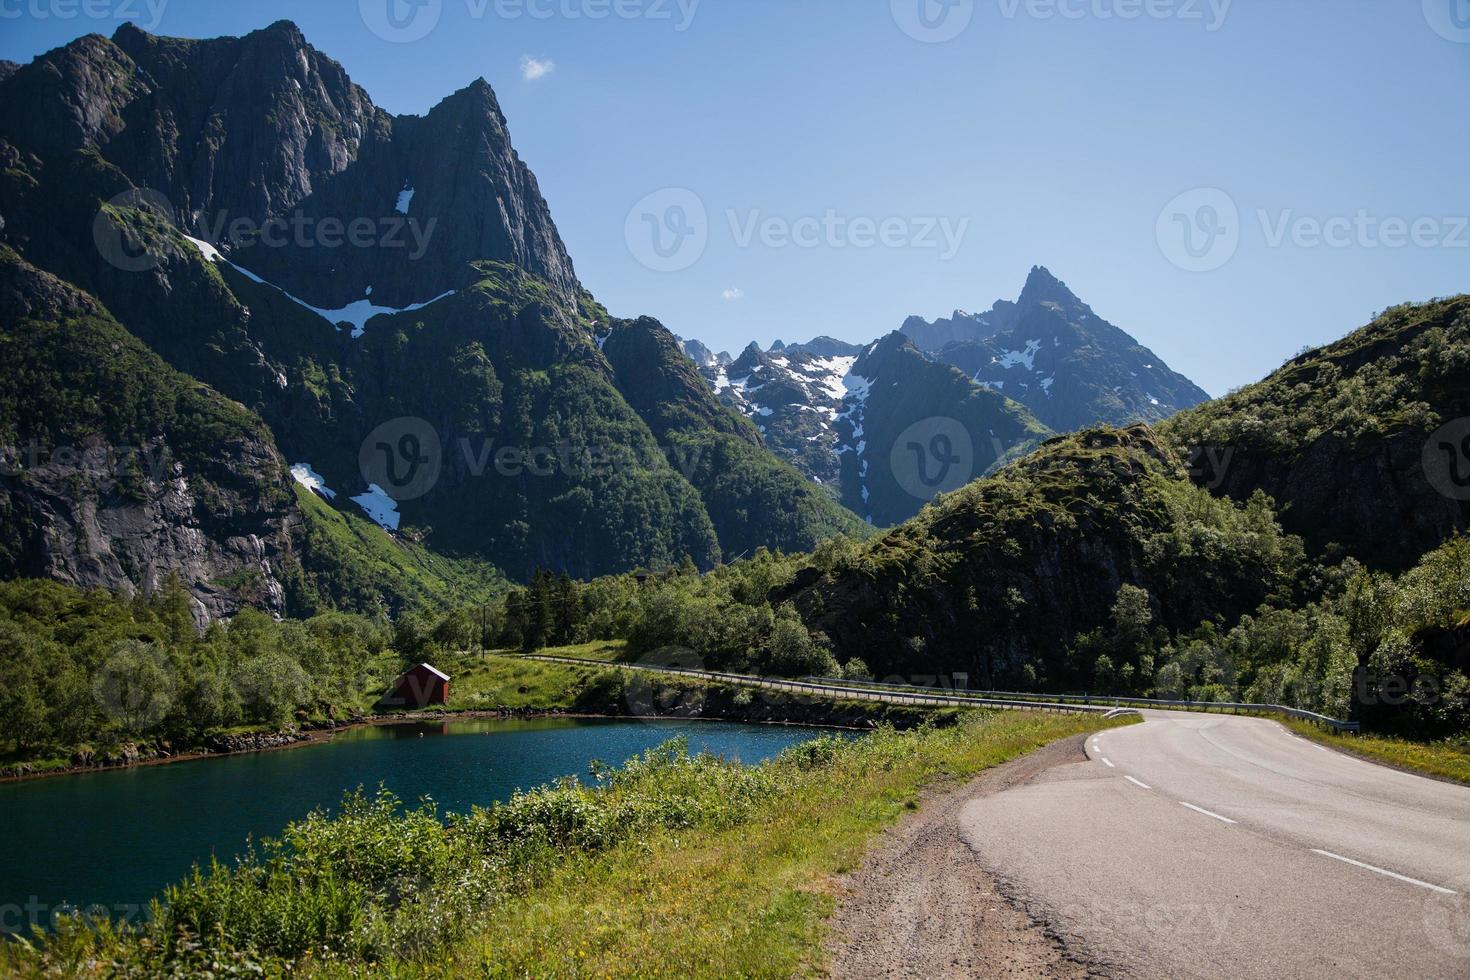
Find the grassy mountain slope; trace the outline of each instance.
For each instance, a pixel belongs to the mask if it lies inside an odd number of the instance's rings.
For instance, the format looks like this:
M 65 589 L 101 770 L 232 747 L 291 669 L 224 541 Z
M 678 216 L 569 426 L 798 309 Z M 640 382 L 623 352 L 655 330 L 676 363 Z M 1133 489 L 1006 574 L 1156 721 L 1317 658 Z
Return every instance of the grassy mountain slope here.
M 1465 441 L 1470 425 L 1452 425 L 1470 416 L 1470 296 L 1395 308 L 1342 340 L 1296 357 L 1263 381 L 1183 413 L 1159 427 L 1162 436 L 1190 459 L 1195 480 L 1236 499 L 1246 499 L 1259 488 L 1278 500 L 1285 526 L 1320 551 L 1334 544 L 1372 565 L 1403 569 L 1470 521 L 1462 470 L 1470 467 Z
M 1054 440 L 1032 455 L 939 500 L 863 549 L 806 571 L 784 597 L 793 598 L 808 624 L 828 635 L 840 660 L 857 657 L 879 674 L 969 673 L 974 684 L 1062 688 L 1087 682 L 1091 668 L 1067 656 L 1076 636 L 1105 624 L 1124 585 L 1146 590 L 1158 623 L 1178 630 L 1215 617 L 1228 622 L 1273 596 L 1291 596 L 1301 567 L 1301 542 L 1281 534 L 1268 501 L 1260 497 L 1241 507 L 1212 497 L 1186 480 L 1182 462 L 1142 426 L 1123 430 L 1096 430 Z

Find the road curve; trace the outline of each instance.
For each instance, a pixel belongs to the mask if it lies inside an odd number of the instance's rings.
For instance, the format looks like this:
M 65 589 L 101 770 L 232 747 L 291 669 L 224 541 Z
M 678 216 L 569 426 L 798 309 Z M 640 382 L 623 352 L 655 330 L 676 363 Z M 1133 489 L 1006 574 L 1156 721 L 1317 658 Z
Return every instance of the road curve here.
M 1026 785 L 968 803 L 958 814 L 960 836 L 1010 896 L 1110 975 L 1189 977 L 1470 977 L 1470 788 L 1409 775 L 1325 749 L 1268 719 L 1145 710 L 1145 723 L 1100 734 L 1087 741 L 1088 761 L 1051 769 Z

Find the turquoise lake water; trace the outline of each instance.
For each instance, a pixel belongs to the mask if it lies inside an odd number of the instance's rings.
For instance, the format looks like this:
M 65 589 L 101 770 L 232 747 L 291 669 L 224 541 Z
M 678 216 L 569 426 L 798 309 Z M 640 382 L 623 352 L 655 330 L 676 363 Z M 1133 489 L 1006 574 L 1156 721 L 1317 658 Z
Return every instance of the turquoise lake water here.
M 7 846 L 0 860 L 0 931 L 28 931 L 29 921 L 46 925 L 57 908 L 102 906 L 124 918 L 213 854 L 226 861 L 242 851 L 249 837 L 276 836 L 286 824 L 317 808 L 335 806 L 346 792 L 361 786 L 372 792 L 381 783 L 409 804 L 429 795 L 445 813 L 489 803 L 567 775 L 586 775 L 591 760 L 617 765 L 675 736 L 686 736 L 691 752 L 705 751 L 747 763 L 760 762 L 822 733 L 814 729 L 703 722 L 657 722 L 542 719 L 469 721 L 368 727 L 345 731 L 322 745 L 211 760 L 65 776 L 0 786 L 0 824 Z

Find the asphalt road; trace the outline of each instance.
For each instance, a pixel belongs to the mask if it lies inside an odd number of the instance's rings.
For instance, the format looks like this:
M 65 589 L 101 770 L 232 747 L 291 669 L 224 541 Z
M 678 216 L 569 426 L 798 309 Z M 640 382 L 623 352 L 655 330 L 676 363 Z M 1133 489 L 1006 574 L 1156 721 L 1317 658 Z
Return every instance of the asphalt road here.
M 967 803 L 957 816 L 961 837 L 1009 895 L 1108 975 L 1160 977 L 1470 977 L 1470 789 L 1399 772 L 1322 748 L 1268 719 L 1145 710 L 1146 722 L 1087 740 L 1088 761 L 1052 768 L 1025 785 Z

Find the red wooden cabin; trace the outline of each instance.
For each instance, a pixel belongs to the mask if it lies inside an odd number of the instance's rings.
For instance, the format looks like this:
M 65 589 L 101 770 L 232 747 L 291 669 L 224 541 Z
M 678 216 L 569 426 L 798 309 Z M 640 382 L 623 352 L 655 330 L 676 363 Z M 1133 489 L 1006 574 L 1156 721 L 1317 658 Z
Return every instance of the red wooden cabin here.
M 398 677 L 382 703 L 386 705 L 418 707 L 448 704 L 450 677 L 429 664 L 420 663 Z

